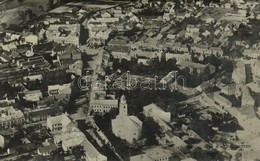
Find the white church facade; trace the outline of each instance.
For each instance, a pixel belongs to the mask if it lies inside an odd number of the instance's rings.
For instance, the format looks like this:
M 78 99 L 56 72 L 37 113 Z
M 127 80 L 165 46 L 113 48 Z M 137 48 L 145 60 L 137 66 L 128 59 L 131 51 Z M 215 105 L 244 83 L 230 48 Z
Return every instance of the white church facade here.
M 141 137 L 142 127 L 142 122 L 135 116 L 129 116 L 128 113 L 128 109 L 125 96 L 123 95 L 120 100 L 119 107 L 119 113 L 116 118 L 112 120 L 112 130 L 115 135 L 116 136 L 124 140 L 125 140 L 131 144 L 136 140 L 136 141 Z

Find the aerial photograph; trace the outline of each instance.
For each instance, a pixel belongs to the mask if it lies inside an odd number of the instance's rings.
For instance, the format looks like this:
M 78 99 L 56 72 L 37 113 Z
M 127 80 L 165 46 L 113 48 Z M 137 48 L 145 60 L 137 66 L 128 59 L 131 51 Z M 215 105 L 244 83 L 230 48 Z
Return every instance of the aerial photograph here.
M 260 161 L 260 0 L 255 0 L 0 0 L 0 161 Z

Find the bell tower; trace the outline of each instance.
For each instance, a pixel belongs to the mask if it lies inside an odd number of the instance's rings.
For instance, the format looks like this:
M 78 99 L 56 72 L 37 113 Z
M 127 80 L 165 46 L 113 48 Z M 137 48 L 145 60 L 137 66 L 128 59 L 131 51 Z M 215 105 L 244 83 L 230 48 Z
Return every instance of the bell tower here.
M 127 106 L 126 99 L 124 95 L 122 95 L 120 100 L 119 109 L 119 115 L 120 115 L 123 116 L 121 115 L 127 116 L 128 115 L 128 111 Z

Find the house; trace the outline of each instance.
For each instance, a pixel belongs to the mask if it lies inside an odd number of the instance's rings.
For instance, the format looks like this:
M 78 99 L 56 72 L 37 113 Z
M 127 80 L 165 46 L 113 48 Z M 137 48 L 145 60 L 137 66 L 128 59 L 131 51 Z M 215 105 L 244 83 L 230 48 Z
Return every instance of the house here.
M 253 80 L 256 81 L 260 79 L 260 61 L 258 60 L 257 60 L 251 65 L 251 69 L 253 74 Z
M 131 53 L 130 47 L 124 46 L 114 46 L 109 48 L 112 56 L 115 58 L 122 60 L 121 59 L 131 60 L 131 58 L 130 51 Z
M 212 53 L 214 55 L 218 57 L 222 57 L 223 55 L 223 49 L 222 51 L 221 47 L 210 47 L 209 49 Z
M 43 95 L 41 91 L 39 90 L 36 90 L 32 91 L 25 91 L 24 94 L 23 99 L 30 102 L 39 102 L 43 97 Z
M 155 104 L 151 103 L 153 104 L 148 105 L 143 107 L 143 111 L 145 115 L 146 116 L 148 117 L 152 117 L 153 118 L 155 122 L 157 122 L 163 131 L 164 132 L 169 131 L 167 130 L 172 130 L 172 128 L 167 124 L 170 123 L 171 119 L 171 114 L 170 112 L 166 112 L 164 111 L 159 107 Z
M 196 88 L 197 91 L 202 92 L 203 92 L 212 87 L 212 85 L 209 81 L 205 81 L 203 82 L 198 86 Z
M 43 69 L 48 67 L 49 65 L 49 63 L 45 60 L 43 56 L 35 56 L 37 55 L 30 57 L 26 59 L 24 58 L 20 58 L 16 60 L 16 63 L 19 68 L 28 69 L 30 70 L 35 69 Z
M 141 0 L 141 2 L 144 6 L 145 5 L 149 4 L 150 0 Z
M 59 44 L 55 46 L 52 52 L 52 56 L 57 56 L 57 61 L 59 61 L 62 65 L 64 64 L 65 66 L 68 61 L 71 62 L 69 61 L 75 62 L 73 61 L 81 60 L 81 52 L 76 46 L 70 45 L 61 45 Z
M 94 112 L 103 114 L 107 113 L 113 109 L 117 109 L 118 107 L 118 101 L 119 100 L 115 99 L 115 95 L 106 95 L 106 93 L 100 93 L 93 91 L 91 93 L 90 103 L 90 107 Z
M 200 44 L 196 45 L 192 44 L 191 46 L 191 50 L 195 53 L 197 53 L 202 54 L 207 56 L 211 55 L 212 52 L 211 51 L 209 48 L 209 46 L 205 44 Z
M 214 95 L 214 101 L 218 104 L 223 107 L 232 107 L 232 102 L 225 98 L 224 96 L 220 95 L 220 92 L 215 92 Z
M 245 84 L 246 82 L 246 69 L 245 65 L 243 61 L 238 61 L 234 70 L 233 71 L 232 76 L 232 80 L 237 84 Z
M 221 88 L 221 93 L 225 94 L 226 95 L 235 95 L 236 89 L 236 85 L 234 84 L 230 84 L 223 87 L 219 87 Z
M 165 77 L 160 80 L 160 84 L 161 83 L 165 85 L 170 84 L 168 83 L 172 83 L 176 80 L 173 80 L 174 78 L 177 79 L 176 76 L 177 75 L 176 71 L 172 71 L 168 73 Z
M 135 50 L 131 51 L 131 55 L 136 58 L 146 58 L 150 59 L 154 58 L 159 57 L 159 61 L 161 57 L 161 54 L 155 51 L 145 51 L 137 49 L 138 50 Z
M 67 130 L 67 128 L 69 128 L 75 126 L 75 123 L 65 114 L 61 114 L 61 115 L 50 117 L 50 115 L 47 119 L 47 125 L 46 123 L 47 128 L 51 130 L 51 132 L 56 132 Z
M 119 20 L 119 17 L 111 17 L 107 18 L 93 18 L 88 21 L 88 23 L 96 23 L 94 22 L 101 23 L 112 23 L 119 22 L 120 18 Z
M 186 31 L 190 33 L 198 33 L 200 29 L 200 25 L 194 25 L 188 24 L 186 28 Z
M 50 144 L 42 147 L 38 147 L 37 152 L 38 154 L 43 156 L 47 156 L 51 155 L 52 152 L 58 148 L 55 144 Z
M 191 61 L 191 54 L 187 53 L 179 54 L 180 53 L 174 54 L 176 53 L 171 53 L 167 52 L 166 54 L 165 52 L 166 61 L 168 61 L 170 59 L 176 59 L 176 64 L 178 64 L 183 61 Z
M 41 82 L 43 78 L 42 74 L 37 74 L 35 75 L 24 76 L 23 78 L 24 82 L 28 83 L 29 82 L 34 82 L 38 81 Z
M 102 12 L 101 13 L 101 17 L 104 18 L 108 18 L 112 17 L 110 13 L 106 11 Z
M 42 108 L 30 111 L 28 114 L 29 120 L 32 122 L 37 122 L 47 120 L 47 119 L 49 116 L 53 116 L 60 115 L 62 112 L 63 111 L 59 108 L 54 108 L 49 107 L 45 108 Z
M 183 44 L 179 42 L 175 42 L 172 46 L 171 49 L 176 52 L 182 52 L 187 53 L 189 51 L 186 45 Z
M 179 148 L 183 148 L 184 147 L 188 145 L 182 140 L 182 139 L 177 136 L 176 136 L 171 132 L 173 131 L 168 130 L 165 134 L 166 144 L 169 143 L 173 143 L 175 147 Z
M 25 42 L 33 45 L 37 45 L 39 40 L 39 39 L 37 35 L 29 35 L 25 37 Z
M 255 101 L 253 97 L 251 96 L 251 92 L 249 88 L 245 86 L 243 86 L 242 91 L 241 106 L 253 106 L 255 105 Z
M 3 62 L 3 63 L 7 63 L 11 61 L 12 59 L 8 53 L 4 51 L 0 51 L 0 63 Z
M 158 147 L 154 147 L 144 150 L 142 154 L 137 155 L 133 156 L 130 157 L 130 161 L 170 161 L 170 158 L 173 156 L 170 150 L 162 147 L 156 146 Z
M 115 119 L 112 119 L 112 130 L 115 135 L 116 136 L 124 140 L 125 140 L 131 144 L 136 140 L 137 142 L 141 136 L 142 126 L 142 122 L 135 116 L 129 116 L 128 114 L 128 110 L 125 96 L 123 95 L 120 100 L 119 109 L 119 113 Z M 130 129 L 132 130 L 129 130 Z
M 206 71 L 210 73 L 208 74 L 212 74 L 216 71 L 216 67 L 212 65 L 208 64 L 210 65 L 206 65 L 198 63 L 192 62 L 183 61 L 178 64 L 178 65 L 181 70 L 186 69 L 184 68 L 189 68 L 191 74 L 192 73 L 193 73 L 195 69 L 199 75 L 200 74 L 201 74 L 205 72 L 208 67 L 209 71 Z
M 254 59 L 256 59 L 260 57 L 260 53 L 259 50 L 260 48 L 259 47 L 257 48 L 244 49 L 243 53 L 242 54 L 247 57 Z
M 149 66 L 149 61 L 150 59 L 143 58 L 139 58 L 137 61 L 138 64 L 143 64 L 141 65 Z
M 66 99 L 70 98 L 71 93 L 72 89 L 71 90 L 71 85 L 69 82 L 68 84 L 58 85 L 49 85 L 48 88 L 48 92 L 49 96 L 53 96 L 60 100 L 62 99 Z
M 88 161 L 107 161 L 107 157 L 101 154 L 87 139 L 84 133 L 77 128 L 76 123 L 71 120 L 67 115 L 63 114 L 58 116 L 52 117 L 48 117 L 47 122 L 47 128 L 51 130 L 53 135 L 54 144 L 61 147 L 65 153 L 70 153 L 74 147 L 82 146 L 85 153 L 85 160 Z
M 5 146 L 5 138 L 1 133 L 0 135 L 0 148 L 4 148 Z
M 6 129 L 18 126 L 18 125 L 22 125 L 25 121 L 25 117 L 23 113 L 22 112 L 22 111 L 14 109 L 12 106 L 8 106 L 10 107 L 1 107 L 0 110 L 0 129 Z

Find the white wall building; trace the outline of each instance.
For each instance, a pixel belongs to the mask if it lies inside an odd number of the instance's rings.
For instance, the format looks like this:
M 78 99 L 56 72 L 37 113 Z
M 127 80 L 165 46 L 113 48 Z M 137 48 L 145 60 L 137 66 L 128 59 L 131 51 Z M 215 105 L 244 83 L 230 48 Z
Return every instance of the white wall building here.
M 120 138 L 125 140 L 131 144 L 132 143 L 133 143 L 135 139 L 137 141 L 141 136 L 142 127 L 142 123 L 137 117 L 128 115 L 128 110 L 126 100 L 124 95 L 123 95 L 120 100 L 119 111 L 119 113 L 116 118 L 112 120 L 112 130 L 115 135 Z

